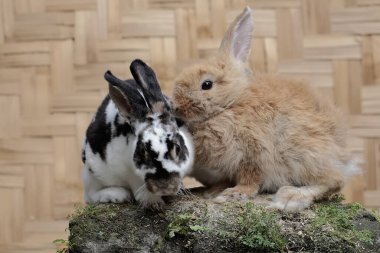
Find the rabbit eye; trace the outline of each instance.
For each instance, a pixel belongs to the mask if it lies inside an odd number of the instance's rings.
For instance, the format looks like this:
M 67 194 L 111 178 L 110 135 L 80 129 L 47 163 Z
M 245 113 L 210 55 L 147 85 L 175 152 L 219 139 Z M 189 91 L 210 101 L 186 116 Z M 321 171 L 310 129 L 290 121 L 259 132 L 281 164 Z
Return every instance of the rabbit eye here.
M 174 144 L 174 148 L 176 155 L 179 155 L 180 151 L 181 150 L 180 145 L 176 144 Z
M 202 90 L 208 90 L 212 88 L 213 84 L 214 83 L 210 80 L 205 80 L 202 84 Z
M 179 145 L 178 144 L 174 144 L 174 145 L 170 153 L 171 158 L 175 160 L 178 159 L 179 154 L 181 150 Z

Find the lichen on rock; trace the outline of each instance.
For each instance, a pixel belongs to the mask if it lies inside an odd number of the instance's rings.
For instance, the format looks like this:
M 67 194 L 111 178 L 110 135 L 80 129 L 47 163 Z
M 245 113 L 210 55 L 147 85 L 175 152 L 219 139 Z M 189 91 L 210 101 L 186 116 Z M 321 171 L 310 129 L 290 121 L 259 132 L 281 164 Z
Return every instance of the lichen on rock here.
M 72 217 L 70 224 L 70 233 L 68 251 L 74 253 L 99 252 L 250 252 L 380 252 L 380 224 L 375 215 L 358 204 L 342 204 L 340 198 L 336 197 L 326 202 L 315 204 L 311 208 L 299 213 L 285 213 L 266 209 L 265 201 L 247 202 L 229 202 L 221 204 L 193 196 L 186 196 L 173 199 L 161 212 L 144 210 L 133 204 L 109 204 L 89 205 L 77 211 Z M 271 198 L 267 196 L 260 199 Z

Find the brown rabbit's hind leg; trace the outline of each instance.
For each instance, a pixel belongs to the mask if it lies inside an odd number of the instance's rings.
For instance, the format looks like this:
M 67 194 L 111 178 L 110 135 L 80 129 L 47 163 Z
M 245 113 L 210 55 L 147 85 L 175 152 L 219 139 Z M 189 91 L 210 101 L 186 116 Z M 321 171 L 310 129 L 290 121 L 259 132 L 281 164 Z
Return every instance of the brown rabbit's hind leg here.
M 244 170 L 239 170 L 235 178 L 236 184 L 234 187 L 227 188 L 216 197 L 213 201 L 220 203 L 225 202 L 229 200 L 246 200 L 253 199 L 258 193 L 260 186 L 261 172 L 257 171 L 259 170 L 246 169 Z
M 278 190 L 272 203 L 267 207 L 270 209 L 276 209 L 291 212 L 296 212 L 301 211 L 311 206 L 315 202 L 327 198 L 333 194 L 339 191 L 343 186 L 344 182 L 342 174 L 338 172 L 334 171 L 329 171 L 331 172 L 314 185 L 302 186 L 303 187 L 289 186 L 283 186 Z

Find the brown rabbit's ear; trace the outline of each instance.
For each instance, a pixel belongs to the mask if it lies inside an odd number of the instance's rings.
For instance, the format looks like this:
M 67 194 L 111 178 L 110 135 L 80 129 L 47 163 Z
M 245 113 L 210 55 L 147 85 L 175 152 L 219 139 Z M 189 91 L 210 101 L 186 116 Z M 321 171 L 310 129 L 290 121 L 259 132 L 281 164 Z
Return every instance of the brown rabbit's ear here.
M 219 49 L 219 52 L 226 54 L 230 57 L 242 62 L 246 62 L 249 56 L 250 52 L 251 44 L 253 29 L 253 24 L 252 13 L 251 9 L 247 6 L 235 19 L 230 25 L 224 36 Z

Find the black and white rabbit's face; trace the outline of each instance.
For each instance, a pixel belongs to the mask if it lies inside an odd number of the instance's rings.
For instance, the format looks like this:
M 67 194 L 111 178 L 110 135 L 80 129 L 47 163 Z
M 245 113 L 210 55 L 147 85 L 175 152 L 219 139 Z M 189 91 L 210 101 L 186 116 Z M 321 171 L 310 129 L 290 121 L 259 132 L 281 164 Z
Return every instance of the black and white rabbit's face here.
M 186 147 L 184 137 L 179 133 L 176 121 L 167 113 L 155 114 L 148 116 L 144 127 L 138 135 L 134 157 L 134 162 L 136 169 L 136 173 L 144 179 L 148 190 L 157 195 L 172 195 L 177 193 L 180 189 L 183 175 L 188 167 L 187 163 L 189 158 L 189 151 Z
M 113 76 L 111 72 L 106 72 L 105 78 L 109 83 L 109 93 L 112 100 L 118 108 L 118 112 L 122 118 L 128 119 L 134 130 L 134 134 L 137 138 L 133 156 L 133 162 L 136 172 L 146 184 L 146 188 L 151 192 L 157 195 L 172 195 L 177 193 L 181 186 L 182 179 L 186 172 L 192 164 L 191 156 L 185 138 L 184 133 L 180 131 L 176 121 L 172 114 L 170 102 L 162 93 L 154 71 L 141 60 L 134 60 L 130 67 L 134 80 L 123 81 Z

